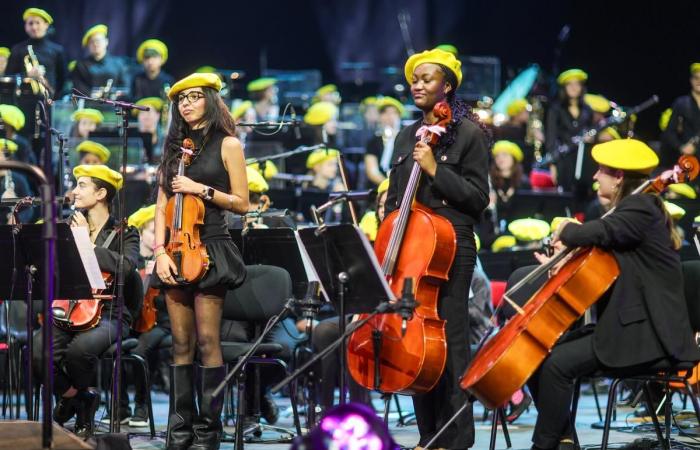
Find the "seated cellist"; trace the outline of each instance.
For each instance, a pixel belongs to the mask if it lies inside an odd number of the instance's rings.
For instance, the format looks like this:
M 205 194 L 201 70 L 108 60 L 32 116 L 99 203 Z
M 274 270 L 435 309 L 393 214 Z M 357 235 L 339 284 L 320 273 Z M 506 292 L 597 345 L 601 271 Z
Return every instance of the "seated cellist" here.
M 679 254 L 675 251 L 681 243 L 659 196 L 647 193 L 631 194 L 658 164 L 658 158 L 651 148 L 636 139 L 612 141 L 597 145 L 592 150 L 592 157 L 600 166 L 593 178 L 600 183 L 599 196 L 609 199 L 616 210 L 607 217 L 580 224 L 563 221 L 554 234 L 554 241 L 569 247 L 596 246 L 612 252 L 619 266 L 620 276 L 596 305 L 597 324 L 562 339 L 527 383 L 539 412 L 533 435 L 533 449 L 575 448 L 570 412 L 575 379 L 602 369 L 640 369 L 662 361 L 676 362 L 700 360 L 700 352 L 694 342 L 683 292 L 683 282 Z M 538 255 L 539 262 L 546 262 L 546 257 Z

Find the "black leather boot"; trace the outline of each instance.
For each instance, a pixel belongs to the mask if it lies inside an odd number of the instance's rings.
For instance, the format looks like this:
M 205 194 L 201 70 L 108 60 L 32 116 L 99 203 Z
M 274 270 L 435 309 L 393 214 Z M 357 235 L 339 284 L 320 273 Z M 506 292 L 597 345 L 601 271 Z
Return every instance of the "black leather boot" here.
M 74 433 L 78 436 L 85 440 L 94 436 L 94 420 L 95 414 L 100 402 L 99 393 L 87 389 L 79 390 L 78 394 L 74 397 L 78 405 Z
M 166 444 L 166 450 L 187 450 L 193 441 L 193 419 L 197 414 L 194 398 L 193 381 L 193 364 L 188 364 L 184 365 L 170 365 L 170 402 Z
M 56 403 L 55 407 L 53 411 L 53 420 L 62 426 L 68 421 L 76 414 L 78 407 L 76 397 L 66 398 L 68 397 L 58 397 Z
M 226 374 L 225 365 L 216 367 L 200 367 L 201 381 L 201 390 L 202 394 L 199 399 L 199 414 L 194 424 L 193 429 L 195 437 L 193 442 L 188 450 L 219 450 L 222 432 L 221 412 L 222 414 L 224 392 L 223 391 L 216 396 L 212 393 L 223 380 Z

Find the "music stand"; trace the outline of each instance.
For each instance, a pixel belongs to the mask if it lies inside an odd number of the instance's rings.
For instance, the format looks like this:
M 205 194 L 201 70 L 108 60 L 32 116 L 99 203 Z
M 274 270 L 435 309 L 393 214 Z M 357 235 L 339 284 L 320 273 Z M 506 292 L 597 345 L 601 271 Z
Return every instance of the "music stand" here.
M 349 314 L 373 313 L 384 302 L 396 299 L 385 278 L 369 242 L 363 232 L 356 225 L 342 224 L 338 225 L 303 229 L 298 231 L 299 238 L 308 257 L 317 274 L 325 292 L 330 294 L 331 299 L 339 314 L 339 323 L 341 338 L 340 371 L 340 404 L 345 403 L 346 382 L 345 377 L 346 363 L 346 348 L 344 344 L 346 331 L 345 316 Z
M 0 259 L 0 298 L 11 300 L 25 300 L 27 307 L 26 330 L 27 334 L 27 362 L 26 373 L 27 393 L 33 388 L 32 373 L 33 341 L 32 343 L 34 318 L 33 307 L 33 300 L 43 300 L 34 295 L 33 285 L 43 286 L 44 262 L 44 242 L 43 225 L 25 224 L 23 225 L 0 225 L 0 248 L 6 249 L 11 254 Z M 57 225 L 56 255 L 58 259 L 55 266 L 57 282 L 55 294 L 55 298 L 92 298 L 92 289 L 72 233 L 68 224 L 62 223 Z M 28 401 L 26 407 L 29 418 L 33 416 L 33 403 Z M 53 371 L 49 364 L 44 364 L 44 370 Z M 43 355 L 47 355 L 53 349 L 44 349 Z M 46 318 L 45 324 L 50 323 L 50 318 Z M 61 272 L 60 267 L 68 268 Z M 48 332 L 46 326 L 43 332 Z M 8 325 L 7 332 L 11 331 Z

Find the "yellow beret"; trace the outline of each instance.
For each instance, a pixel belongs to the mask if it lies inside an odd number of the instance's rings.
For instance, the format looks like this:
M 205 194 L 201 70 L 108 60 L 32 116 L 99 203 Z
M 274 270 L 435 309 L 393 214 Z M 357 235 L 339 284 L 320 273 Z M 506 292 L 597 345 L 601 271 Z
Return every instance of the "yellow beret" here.
M 518 240 L 524 242 L 529 242 L 542 240 L 550 234 L 550 224 L 542 220 L 530 218 L 525 218 L 523 219 L 518 219 L 511 222 L 508 226 L 508 231 Z
M 690 69 L 691 76 L 693 73 L 700 71 L 700 62 L 698 62 L 691 64 Z
M 636 139 L 619 139 L 595 145 L 592 149 L 592 157 L 597 163 L 614 169 L 618 169 L 626 171 L 638 172 L 644 174 L 648 174 L 659 164 L 659 159 L 655 152 L 646 144 Z
M 146 207 L 141 208 L 128 217 L 128 225 L 138 228 L 140 231 L 144 225 L 155 218 L 156 204 L 151 205 Z
M 376 215 L 376 211 L 367 211 L 363 216 L 358 226 L 362 231 L 363 233 L 367 235 L 370 241 L 375 241 L 379 225 Z
M 457 47 L 451 44 L 441 44 L 437 46 L 434 48 L 453 54 L 456 58 L 458 55 L 458 51 Z
M 698 216 L 696 216 L 693 221 L 695 224 L 700 223 L 700 215 Z
M 600 186 L 600 182 L 598 181 L 594 181 L 591 186 L 593 191 L 596 192 L 599 190 Z
M 377 97 L 375 96 L 367 96 L 369 97 L 365 97 L 361 102 L 361 106 L 363 106 L 376 105 L 377 101 Z
M 29 8 L 24 11 L 22 18 L 25 22 L 30 16 L 34 16 L 39 17 L 46 21 L 50 26 L 53 22 L 53 17 L 46 11 L 42 9 L 38 8 Z
M 664 201 L 664 204 L 667 211 L 672 218 L 672 219 L 676 221 L 681 219 L 686 213 L 686 210 L 672 202 Z
M 557 82 L 559 85 L 563 85 L 571 81 L 578 81 L 585 82 L 588 78 L 588 74 L 581 69 L 573 68 L 575 69 L 570 69 L 563 72 L 557 77 Z
M 12 153 L 16 152 L 18 148 L 17 144 L 13 141 L 8 139 L 2 138 L 0 138 L 0 151 L 6 151 L 10 153 Z
M 662 113 L 659 120 L 659 128 L 663 131 L 665 131 L 667 127 L 673 112 L 671 108 L 666 108 Z
M 146 97 L 136 101 L 136 105 L 149 107 L 157 112 L 161 112 L 165 103 L 163 99 L 159 97 Z M 142 111 L 135 109 L 131 111 L 135 114 L 135 115 Z
M 261 174 L 257 171 L 247 165 L 246 170 L 249 191 L 256 193 L 261 193 L 265 192 L 269 189 L 269 185 Z
M 337 106 L 330 102 L 322 101 L 311 105 L 304 116 L 304 122 L 310 125 L 322 125 L 336 117 L 338 110 Z
M 516 162 L 521 162 L 524 157 L 523 153 L 521 149 L 518 145 L 513 142 L 505 140 L 500 140 L 495 143 L 493 147 L 492 154 L 495 155 L 498 153 L 507 153 L 513 156 Z
M 512 101 L 506 108 L 506 112 L 509 117 L 512 117 L 528 109 L 529 104 L 526 99 L 520 98 Z
M 108 34 L 108 27 L 103 24 L 95 25 L 87 30 L 82 39 L 82 46 L 85 47 L 88 45 L 90 39 L 96 34 L 104 34 L 106 37 Z
M 2 104 L 4 105 L 0 105 L 0 118 L 4 122 L 12 127 L 16 130 L 19 130 L 23 128 L 25 124 L 25 116 L 23 112 L 16 106 L 7 104 Z
M 279 171 L 275 164 L 271 161 L 266 161 L 264 165 L 265 167 L 263 175 L 266 180 L 272 179 L 276 175 L 280 172 Z M 247 166 L 260 173 L 261 172 L 260 168 L 261 164 L 259 163 L 254 163 Z
M 435 49 L 431 50 L 427 50 L 410 56 L 406 62 L 404 70 L 405 77 L 408 83 L 411 84 L 413 75 L 415 68 L 422 64 L 427 63 L 440 64 L 448 68 L 455 76 L 457 80 L 457 86 L 453 87 L 455 89 L 460 85 L 462 81 L 461 62 L 453 54 L 440 49 Z
M 329 160 L 337 158 L 339 154 L 339 151 L 335 149 L 328 149 L 327 151 L 324 149 L 318 149 L 309 154 L 306 163 L 306 168 L 310 169 L 319 164 Z
M 217 73 L 217 69 L 213 66 L 209 65 L 199 66 L 195 71 L 197 73 Z
M 475 233 L 474 232 L 474 237 L 475 241 L 476 251 L 479 252 L 481 248 L 481 242 L 479 236 Z
M 123 185 L 123 179 L 121 173 L 115 171 L 104 165 L 78 165 L 73 170 L 73 174 L 76 180 L 85 176 L 99 179 L 113 186 L 116 190 L 120 190 Z
M 320 96 L 332 93 L 338 91 L 337 86 L 334 84 L 326 84 L 317 89 L 316 93 L 315 94 L 316 96 Z
M 219 76 L 213 73 L 202 73 L 196 72 L 178 81 L 172 86 L 167 95 L 171 101 L 175 101 L 178 94 L 184 90 L 196 87 L 208 87 L 216 90 L 217 92 L 221 90 L 222 86 L 222 82 Z
M 239 103 L 236 107 L 231 110 L 231 115 L 234 120 L 236 120 L 243 116 L 246 112 L 253 107 L 253 103 L 249 100 L 244 101 Z
M 610 135 L 613 139 L 622 139 L 622 138 L 618 131 L 613 127 L 607 127 L 600 132 L 600 134 L 606 134 Z
M 601 95 L 587 93 L 584 96 L 584 101 L 593 111 L 604 114 L 611 110 L 611 106 L 610 101 Z
M 377 190 L 377 194 L 378 196 L 382 194 L 388 190 L 390 182 L 390 178 L 386 178 L 378 185 Z
M 99 143 L 89 140 L 85 140 L 79 144 L 76 148 L 76 152 L 85 152 L 93 154 L 97 156 L 102 162 L 102 163 L 106 163 L 109 159 L 111 154 L 110 150 L 103 145 Z
M 392 97 L 388 96 L 384 96 L 376 99 L 376 105 L 379 110 L 391 106 L 396 108 L 401 116 L 404 116 L 406 111 L 404 105 L 398 100 Z
M 561 223 L 566 221 L 575 223 L 580 224 L 580 223 L 581 222 L 574 218 L 566 217 L 556 217 L 551 221 L 550 228 L 550 232 L 553 233 L 557 230 Z
M 509 235 L 502 235 L 495 239 L 490 249 L 494 252 L 499 252 L 506 249 L 516 246 L 516 237 Z
M 9 48 L 7 47 L 0 47 L 0 57 L 2 57 L 9 58 L 9 57 L 11 53 Z
M 157 39 L 148 39 L 139 45 L 136 55 L 137 57 L 137 62 L 142 63 L 144 58 L 144 54 L 146 50 L 152 50 L 158 53 L 162 58 L 164 64 L 168 58 L 168 49 L 165 43 Z
M 684 183 L 675 183 L 669 185 L 668 188 L 671 191 L 677 194 L 690 199 L 697 199 L 697 193 L 693 187 L 688 184 Z
M 69 72 L 73 72 L 77 64 L 77 60 L 72 60 L 68 63 L 67 67 L 69 71 Z
M 104 121 L 104 117 L 101 111 L 95 109 L 89 108 L 83 108 L 75 111 L 71 116 L 72 121 L 76 122 L 84 118 L 89 119 L 93 121 L 98 124 L 102 123 Z
M 267 88 L 276 84 L 277 80 L 271 77 L 262 77 L 252 81 L 247 84 L 246 88 L 248 92 L 261 91 Z

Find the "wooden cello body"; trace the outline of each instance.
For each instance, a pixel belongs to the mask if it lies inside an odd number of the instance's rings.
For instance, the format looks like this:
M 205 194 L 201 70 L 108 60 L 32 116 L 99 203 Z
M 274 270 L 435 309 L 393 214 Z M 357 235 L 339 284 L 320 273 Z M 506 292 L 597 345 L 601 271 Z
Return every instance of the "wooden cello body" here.
M 480 349 L 460 380 L 461 388 L 467 390 L 482 402 L 489 410 L 503 406 L 517 390 L 521 388 L 549 354 L 561 335 L 569 329 L 577 319 L 605 293 L 619 275 L 619 268 L 613 254 L 594 247 L 566 250 L 557 256 L 570 255 L 570 259 L 540 288 L 520 311 L 509 320 L 503 328 Z M 664 172 L 655 179 L 646 182 L 634 193 L 654 191 L 659 193 L 676 180 L 688 181 L 694 179 L 700 170 L 697 159 L 691 156 L 682 156 L 674 170 Z M 615 212 L 611 210 L 606 215 Z
M 400 208 L 387 216 L 380 226 L 374 246 L 375 252 L 394 294 L 400 299 L 405 279 L 410 278 L 414 279 L 415 298 L 419 305 L 406 325 L 405 334 L 402 328 L 402 317 L 398 314 L 380 314 L 352 334 L 348 342 L 347 362 L 349 371 L 354 380 L 367 389 L 406 394 L 426 392 L 434 387 L 443 372 L 446 360 L 445 321 L 439 318 L 437 307 L 440 285 L 447 279 L 456 251 L 456 237 L 451 223 L 428 208 L 414 201 L 421 169 L 415 162 L 410 179 Z M 446 103 L 436 107 L 436 117 L 445 124 L 452 118 Z M 433 136 L 432 144 L 436 143 L 439 136 Z

